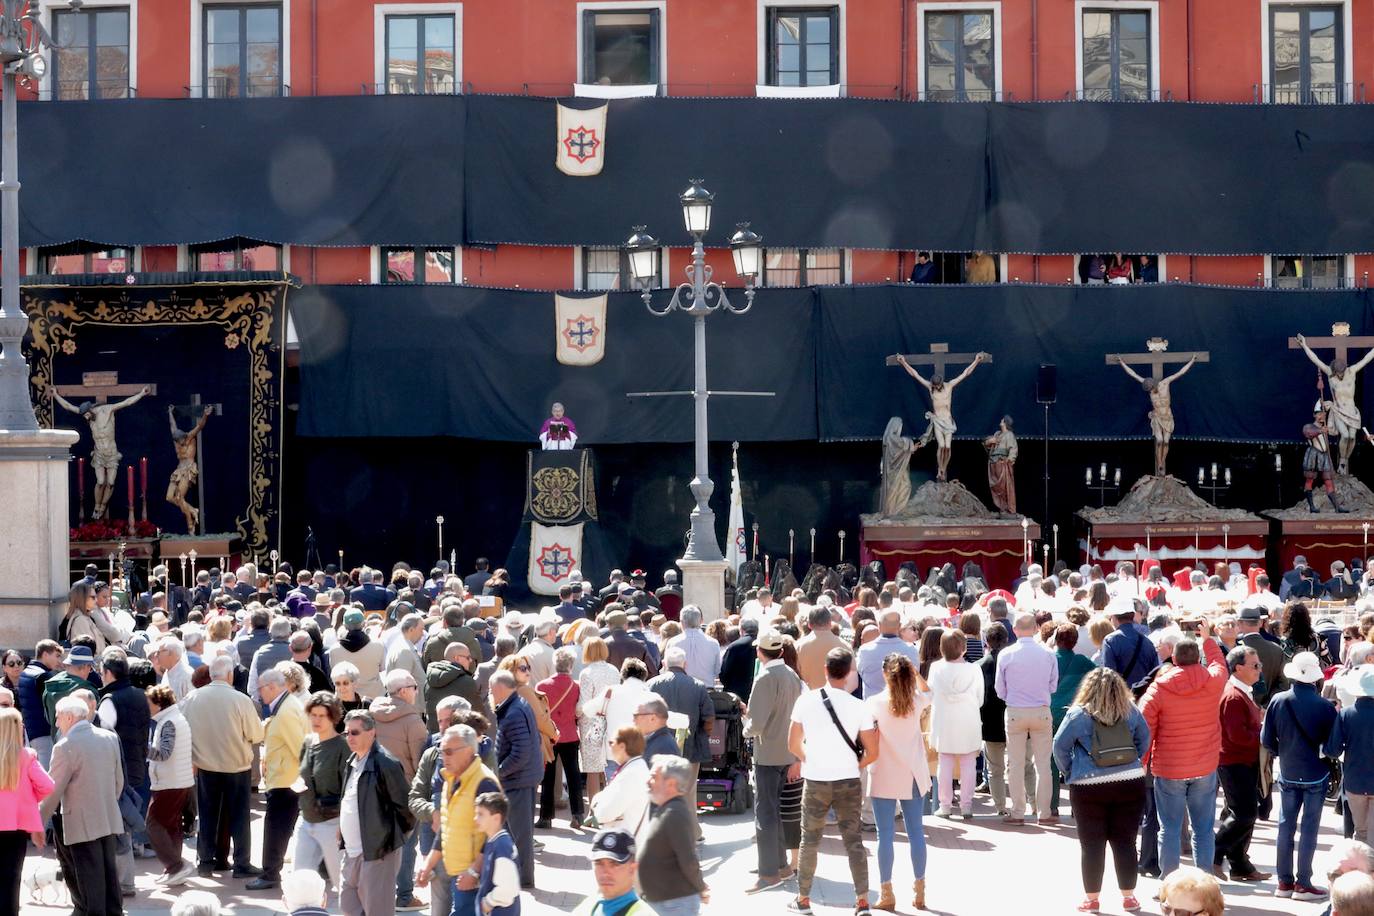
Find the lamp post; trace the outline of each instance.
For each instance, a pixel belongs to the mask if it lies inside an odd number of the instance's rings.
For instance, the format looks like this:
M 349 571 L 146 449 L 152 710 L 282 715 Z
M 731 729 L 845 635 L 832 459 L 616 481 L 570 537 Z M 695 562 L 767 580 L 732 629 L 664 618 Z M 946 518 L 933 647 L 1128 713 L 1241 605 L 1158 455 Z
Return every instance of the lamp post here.
M 708 619 L 723 610 L 724 558 L 716 535 L 714 514 L 708 503 L 715 487 L 708 470 L 708 424 L 707 403 L 710 392 L 707 387 L 705 317 L 717 311 L 743 315 L 753 304 L 756 277 L 761 273 L 762 239 L 742 223 L 729 241 L 736 270 L 745 284 L 743 308 L 731 303 L 724 289 L 712 279 L 713 268 L 705 262 L 704 239 L 710 228 L 713 196 L 696 178 L 680 196 L 685 228 L 693 240 L 692 262 L 684 268 L 687 281 L 678 286 L 666 308 L 654 309 L 650 292 L 658 275 L 659 240 L 648 234 L 644 226 L 637 226 L 625 245 L 633 279 L 641 286 L 643 302 L 653 315 L 663 317 L 678 310 L 694 318 L 695 360 L 693 389 L 695 466 L 690 488 L 697 503 L 690 516 L 691 526 L 687 546 L 679 565 L 684 564 L 684 601 L 700 605 Z M 696 578 L 701 597 L 694 596 L 689 585 Z M 713 392 L 717 394 L 756 394 L 741 392 Z M 692 569 L 701 569 L 702 576 L 692 575 Z M 708 587 L 719 593 L 719 598 L 707 592 Z M 713 564 L 711 570 L 695 564 Z
M 41 51 L 54 45 L 40 21 L 41 4 L 33 0 L 4 0 L 0 10 L 0 67 L 4 71 L 0 86 L 0 259 L 0 356 L 0 430 L 35 432 L 39 429 L 29 396 L 28 370 L 21 346 L 28 322 L 19 306 L 19 193 L 17 143 L 17 85 L 19 77 L 40 78 L 47 68 Z M 69 7 L 77 10 L 82 4 L 81 0 L 70 0 Z

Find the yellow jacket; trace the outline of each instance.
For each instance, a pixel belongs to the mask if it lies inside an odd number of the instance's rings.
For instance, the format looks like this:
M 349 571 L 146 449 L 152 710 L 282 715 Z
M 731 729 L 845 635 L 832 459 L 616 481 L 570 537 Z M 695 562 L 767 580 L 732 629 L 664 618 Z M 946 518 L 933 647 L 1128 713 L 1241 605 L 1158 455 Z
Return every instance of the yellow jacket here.
M 499 778 L 477 757 L 456 782 L 446 769 L 441 772 L 444 780 L 441 810 L 440 836 L 445 870 L 451 877 L 457 877 L 474 863 L 481 854 L 485 840 L 484 834 L 475 826 L 475 799 L 480 794 L 479 787 L 487 784 L 484 791 L 499 791 Z
M 301 750 L 308 728 L 308 721 L 301 702 L 288 692 L 282 698 L 266 725 L 262 766 L 263 777 L 268 790 L 290 788 L 299 777 L 299 762 Z

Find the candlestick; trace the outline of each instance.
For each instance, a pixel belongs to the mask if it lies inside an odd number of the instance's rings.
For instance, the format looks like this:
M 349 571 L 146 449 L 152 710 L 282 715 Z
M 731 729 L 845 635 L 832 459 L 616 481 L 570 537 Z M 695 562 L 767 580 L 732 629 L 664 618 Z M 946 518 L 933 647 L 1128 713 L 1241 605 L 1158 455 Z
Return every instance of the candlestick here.
M 794 529 L 788 528 L 789 552 L 789 568 L 794 567 Z
M 190 561 L 190 574 L 193 581 L 196 578 L 197 572 L 196 566 L 197 552 L 193 549 L 188 552 L 188 556 Z
M 1229 467 L 1224 470 L 1224 479 L 1225 485 L 1229 487 L 1231 484 L 1231 470 Z
M 184 589 L 187 585 L 186 570 L 188 556 L 185 552 L 179 555 L 179 559 L 181 568 L 181 584 Z
M 809 529 L 810 541 L 810 551 L 809 555 L 811 563 L 814 564 L 815 560 L 815 541 L 817 530 L 813 527 Z
M 113 551 L 108 554 L 108 566 L 107 583 L 113 590 L 115 554 Z
M 1281 453 L 1276 453 L 1274 463 L 1276 471 L 1281 471 L 1282 467 L 1282 460 Z
M 134 469 L 133 465 L 127 465 L 127 472 L 128 519 L 127 517 L 129 533 L 132 536 L 135 525 L 135 490 Z
M 1197 482 L 1199 486 L 1203 485 L 1205 481 L 1204 469 L 1200 467 L 1198 470 Z
M 445 521 L 444 516 L 438 515 L 436 518 L 436 522 L 438 530 L 438 555 L 442 560 L 443 554 L 443 526 Z
M 1088 486 L 1092 486 L 1092 471 L 1091 467 L 1087 467 L 1085 475 L 1085 482 Z
M 839 563 L 843 564 L 844 548 L 844 543 L 846 536 L 846 532 L 843 530 L 839 530 L 838 534 L 839 542 Z
M 79 516 L 79 522 L 84 524 L 85 518 L 84 485 L 85 471 L 85 461 L 84 457 L 78 457 L 77 462 L 77 473 Z
M 1218 466 L 1216 462 L 1212 462 L 1210 468 L 1210 474 L 1211 478 L 1214 482 L 1217 477 L 1218 471 Z
M 1105 480 L 1107 477 L 1108 471 L 1106 462 L 1104 462 L 1100 465 L 1099 478 Z

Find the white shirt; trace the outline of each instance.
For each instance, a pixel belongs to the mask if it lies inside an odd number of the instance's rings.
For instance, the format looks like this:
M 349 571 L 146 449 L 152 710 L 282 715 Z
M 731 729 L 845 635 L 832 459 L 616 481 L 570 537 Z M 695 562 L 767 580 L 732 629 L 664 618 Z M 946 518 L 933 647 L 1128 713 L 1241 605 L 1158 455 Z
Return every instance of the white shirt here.
M 1266 611 L 1271 612 L 1283 606 L 1283 601 L 1275 594 L 1271 591 L 1267 590 L 1258 590 L 1252 595 L 1248 596 L 1245 602 L 1254 604 L 1265 609 Z
M 741 619 L 753 618 L 760 621 L 761 627 L 778 614 L 779 608 L 777 602 L 773 601 L 766 607 L 757 599 L 752 599 L 745 602 L 741 610 Z
M 828 697 L 845 732 L 852 741 L 859 745 L 859 732 L 875 728 L 875 722 L 867 704 L 849 694 L 828 686 L 807 691 L 800 695 L 794 706 L 791 721 L 802 725 L 806 758 L 801 764 L 801 776 L 807 780 L 826 782 L 860 778 L 857 756 L 841 735 L 824 704 L 823 697 Z
M 359 857 L 363 855 L 363 846 L 357 790 L 358 777 L 371 752 L 352 763 L 341 802 L 339 824 L 340 834 L 344 842 L 346 856 Z

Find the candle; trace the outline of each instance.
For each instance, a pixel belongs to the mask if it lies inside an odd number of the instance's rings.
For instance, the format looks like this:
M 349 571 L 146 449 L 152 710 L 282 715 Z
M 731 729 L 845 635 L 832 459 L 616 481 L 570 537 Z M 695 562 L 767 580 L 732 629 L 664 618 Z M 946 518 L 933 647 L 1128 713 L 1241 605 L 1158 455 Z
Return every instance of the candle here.
M 1204 470 L 1199 467 L 1197 481 L 1199 486 L 1203 485 L 1205 479 Z
M 1088 486 L 1092 486 L 1092 471 L 1091 467 L 1087 467 L 1085 475 L 1085 481 Z
M 1106 480 L 1108 472 L 1107 469 L 1107 465 L 1104 461 L 1100 466 L 1099 478 L 1104 481 Z
M 1229 467 L 1225 469 L 1224 476 L 1224 480 L 1225 484 L 1229 487 L 1231 483 L 1231 470 Z
M 1282 459 L 1280 453 L 1275 453 L 1275 461 L 1274 463 L 1276 471 L 1281 471 L 1282 467 Z
M 77 462 L 77 467 L 78 489 L 79 494 L 84 494 L 85 461 L 84 457 L 78 457 Z
M 131 508 L 135 500 L 134 467 L 130 464 L 127 468 L 127 490 L 128 500 Z
M 148 460 L 145 456 L 140 459 L 140 489 L 143 497 L 146 499 L 148 488 Z
M 1119 486 L 1121 482 L 1121 472 L 1120 468 L 1116 468 L 1114 476 L 1114 485 Z
M 1211 465 L 1210 470 L 1211 479 L 1215 481 L 1217 477 L 1218 469 L 1217 465 L 1214 461 Z

